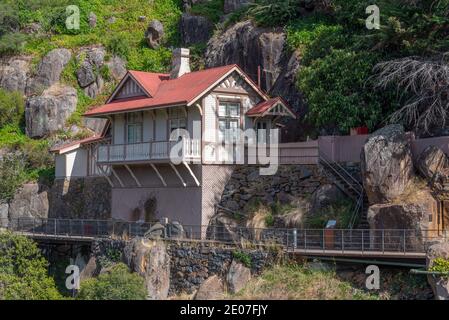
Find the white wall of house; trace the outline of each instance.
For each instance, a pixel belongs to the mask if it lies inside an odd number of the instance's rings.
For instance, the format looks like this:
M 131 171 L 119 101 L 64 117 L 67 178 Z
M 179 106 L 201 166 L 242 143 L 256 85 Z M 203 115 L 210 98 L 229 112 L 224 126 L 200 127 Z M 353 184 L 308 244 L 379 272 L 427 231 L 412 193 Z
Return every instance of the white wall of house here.
M 125 118 L 124 114 L 118 114 L 114 116 L 113 121 L 113 143 L 116 144 L 124 144 L 125 142 Z
M 82 177 L 86 177 L 88 174 L 88 154 L 87 150 L 83 148 L 80 148 L 73 151 L 64 154 L 56 155 L 55 170 L 55 177 L 61 179 L 61 178 Z

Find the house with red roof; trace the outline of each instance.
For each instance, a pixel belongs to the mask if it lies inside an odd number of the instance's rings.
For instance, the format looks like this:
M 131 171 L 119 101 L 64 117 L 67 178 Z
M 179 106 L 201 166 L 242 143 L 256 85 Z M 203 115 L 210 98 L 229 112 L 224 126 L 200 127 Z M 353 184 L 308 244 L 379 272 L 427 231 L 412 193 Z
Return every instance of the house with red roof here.
M 185 225 L 207 225 L 221 196 L 225 185 L 231 175 L 238 152 L 227 147 L 227 143 L 238 145 L 239 140 L 245 147 L 271 141 L 269 129 L 275 129 L 281 120 L 287 117 L 296 118 L 295 113 L 281 97 L 271 98 L 236 65 L 231 65 L 194 72 L 189 71 L 189 49 L 175 49 L 173 56 L 172 70 L 170 74 L 129 71 L 116 88 L 104 105 L 93 108 L 85 113 L 85 117 L 96 119 L 107 119 L 107 126 L 101 135 L 68 144 L 52 150 L 57 154 L 57 177 L 67 179 L 74 175 L 102 175 L 108 180 L 112 188 L 112 218 L 130 221 L 158 220 L 165 217 Z M 241 133 L 252 129 L 263 132 L 245 140 Z M 150 198 L 155 204 L 150 213 L 145 207 Z

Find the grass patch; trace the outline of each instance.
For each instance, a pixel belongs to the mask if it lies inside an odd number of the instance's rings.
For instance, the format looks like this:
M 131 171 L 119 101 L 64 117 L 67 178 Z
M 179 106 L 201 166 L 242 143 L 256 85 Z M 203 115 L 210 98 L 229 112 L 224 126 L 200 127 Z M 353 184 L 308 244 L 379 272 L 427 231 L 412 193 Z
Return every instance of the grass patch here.
M 287 264 L 283 265 L 278 265 L 264 271 L 260 277 L 252 279 L 248 285 L 242 291 L 230 298 L 243 299 L 249 299 L 260 300 L 258 299 L 307 300 L 374 300 L 379 298 L 375 295 L 369 294 L 361 290 L 352 287 L 350 283 L 340 280 L 333 271 L 313 271 L 304 266 L 295 264 Z
M 236 250 L 238 251 L 233 251 L 232 254 L 235 260 L 236 260 L 241 263 L 248 268 L 251 268 L 252 266 L 252 260 L 250 255 L 242 251 Z

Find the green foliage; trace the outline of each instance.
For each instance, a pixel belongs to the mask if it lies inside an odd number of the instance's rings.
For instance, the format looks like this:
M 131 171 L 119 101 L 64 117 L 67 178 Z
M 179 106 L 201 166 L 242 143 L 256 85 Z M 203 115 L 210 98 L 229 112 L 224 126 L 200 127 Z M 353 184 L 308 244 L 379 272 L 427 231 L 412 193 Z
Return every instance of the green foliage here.
M 107 47 L 112 54 L 125 58 L 127 57 L 129 53 L 129 49 L 130 45 L 129 41 L 124 34 L 118 34 L 116 35 L 115 35 L 110 39 L 108 44 Z
M 18 125 L 22 122 L 24 113 L 24 103 L 22 95 L 18 92 L 9 92 L 5 90 L 0 88 L 0 128 L 8 124 Z
M 99 277 L 86 280 L 81 283 L 81 287 L 77 299 L 82 300 L 145 300 L 147 294 L 143 278 L 136 274 L 130 273 L 128 267 L 121 263 L 115 266 L 108 272 L 99 276 Z
M 17 235 L 7 232 L 0 232 L 0 299 L 23 300 L 51 300 L 62 298 L 57 290 L 53 279 L 47 275 L 47 269 L 48 263 L 41 254 L 35 242 L 23 236 Z
M 429 270 L 429 271 L 433 272 L 446 273 L 449 277 L 449 260 L 442 258 L 437 258 L 433 260 L 433 262 L 432 266 Z
M 298 76 L 298 86 L 305 95 L 310 109 L 309 118 L 316 126 L 336 128 L 343 132 L 348 132 L 350 128 L 365 125 L 373 129 L 382 119 L 382 101 L 376 93 L 371 90 L 368 81 L 376 61 L 376 56 L 368 52 L 357 52 L 337 49 L 332 51 L 323 58 L 315 60 L 308 66 L 301 69 Z
M 6 154 L 0 161 L 0 200 L 7 201 L 11 200 L 18 188 L 26 181 L 25 164 L 23 160 L 19 155 L 13 154 Z
M 248 10 L 248 14 L 258 25 L 267 26 L 283 26 L 287 24 L 291 21 L 300 16 L 300 12 L 301 4 L 304 2 L 300 0 L 257 0 L 255 3 L 250 5 Z
M 218 23 L 220 19 L 224 12 L 223 13 L 224 7 L 224 0 L 210 0 L 206 1 L 201 1 L 197 3 L 193 4 L 193 5 L 190 9 L 190 13 L 194 15 L 199 15 L 207 17 L 210 21 L 214 23 Z
M 251 268 L 252 266 L 252 259 L 250 255 L 242 251 L 238 250 L 232 252 L 234 259 L 241 263 L 248 268 Z
M 354 209 L 354 205 L 353 201 L 349 200 L 341 200 L 327 207 L 322 209 L 322 212 L 311 215 L 308 215 L 305 224 L 307 228 L 313 228 L 320 229 L 324 228 L 326 224 L 329 220 L 333 220 L 337 221 L 337 227 L 343 229 L 348 227 Z

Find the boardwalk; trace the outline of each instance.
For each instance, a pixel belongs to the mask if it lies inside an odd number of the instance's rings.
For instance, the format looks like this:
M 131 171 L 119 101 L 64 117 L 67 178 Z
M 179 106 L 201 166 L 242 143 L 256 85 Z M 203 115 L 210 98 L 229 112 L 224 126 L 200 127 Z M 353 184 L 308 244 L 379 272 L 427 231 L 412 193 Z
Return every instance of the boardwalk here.
M 161 237 L 167 240 L 221 243 L 232 245 L 252 245 L 278 247 L 289 253 L 304 256 L 328 257 L 371 258 L 396 259 L 424 259 L 428 248 L 428 244 L 437 240 L 434 232 L 429 231 L 424 235 L 414 230 L 339 230 L 329 229 L 325 230 L 309 229 L 282 229 L 278 228 L 254 229 L 243 227 L 221 226 L 210 227 L 202 226 L 183 226 L 181 230 L 170 225 L 164 226 L 159 225 L 159 233 Z M 21 219 L 9 222 L 8 229 L 40 241 L 55 242 L 91 242 L 97 239 L 131 239 L 135 237 L 143 237 L 150 230 L 154 230 L 156 223 L 123 222 L 115 221 L 63 219 Z

